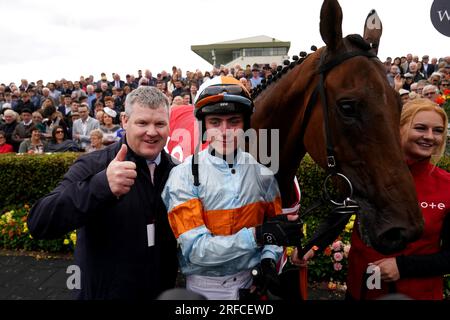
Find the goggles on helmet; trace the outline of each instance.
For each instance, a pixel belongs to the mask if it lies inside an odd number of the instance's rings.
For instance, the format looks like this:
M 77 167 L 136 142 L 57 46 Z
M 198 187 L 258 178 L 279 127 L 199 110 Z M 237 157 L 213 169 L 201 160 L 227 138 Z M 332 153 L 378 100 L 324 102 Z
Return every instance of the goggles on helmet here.
M 230 84 L 232 85 L 213 85 L 205 88 L 197 98 L 195 104 L 195 108 L 198 110 L 207 105 L 214 104 L 222 102 L 226 102 L 242 104 L 246 107 L 252 107 L 252 102 L 249 97 L 248 93 L 242 86 L 238 85 Z

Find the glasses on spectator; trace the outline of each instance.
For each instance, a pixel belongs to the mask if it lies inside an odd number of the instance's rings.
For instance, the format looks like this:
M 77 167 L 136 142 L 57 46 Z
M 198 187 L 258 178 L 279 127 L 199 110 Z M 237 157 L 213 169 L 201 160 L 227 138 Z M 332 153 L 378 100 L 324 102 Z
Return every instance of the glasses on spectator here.
M 61 130 L 57 130 L 56 133 L 56 134 L 61 133 L 65 133 Z
M 441 83 L 441 86 L 446 87 L 450 86 L 449 85 L 449 83 Z
M 428 93 L 423 93 L 423 96 L 428 96 L 426 97 L 431 96 L 435 93 L 435 92 L 426 92 Z

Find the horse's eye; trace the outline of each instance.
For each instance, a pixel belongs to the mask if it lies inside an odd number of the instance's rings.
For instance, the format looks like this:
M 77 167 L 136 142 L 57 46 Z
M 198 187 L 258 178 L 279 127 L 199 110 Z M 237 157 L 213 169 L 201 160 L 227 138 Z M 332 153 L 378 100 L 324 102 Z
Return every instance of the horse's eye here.
M 337 103 L 339 109 L 344 116 L 348 116 L 350 117 L 355 116 L 357 112 L 356 108 L 356 104 L 355 101 L 343 100 Z

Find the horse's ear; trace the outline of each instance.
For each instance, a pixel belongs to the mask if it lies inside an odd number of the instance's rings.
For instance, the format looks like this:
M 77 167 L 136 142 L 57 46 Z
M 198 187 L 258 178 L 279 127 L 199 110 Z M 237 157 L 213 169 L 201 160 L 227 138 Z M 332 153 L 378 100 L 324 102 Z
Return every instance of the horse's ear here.
M 340 6 L 337 0 L 324 0 L 321 10 L 320 17 L 320 33 L 323 40 L 326 44 L 329 50 L 333 51 L 337 49 L 339 45 L 342 41 L 342 11 Z
M 381 21 L 378 16 L 377 12 L 373 8 L 368 15 L 365 22 L 363 38 L 371 45 L 371 51 L 377 55 L 381 36 L 382 34 L 382 25 Z

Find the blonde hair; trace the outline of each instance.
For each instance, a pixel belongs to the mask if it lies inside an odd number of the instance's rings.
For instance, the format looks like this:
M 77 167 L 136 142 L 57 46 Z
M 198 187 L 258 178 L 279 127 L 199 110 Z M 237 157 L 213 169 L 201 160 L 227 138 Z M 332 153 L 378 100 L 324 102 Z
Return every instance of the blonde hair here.
M 400 127 L 401 139 L 403 143 L 407 138 L 406 131 L 412 127 L 412 122 L 415 117 L 419 112 L 426 111 L 433 111 L 440 115 L 443 121 L 444 130 L 443 134 L 443 138 L 440 146 L 438 146 L 436 154 L 433 154 L 432 157 L 431 162 L 435 164 L 440 160 L 444 153 L 446 145 L 446 141 L 448 132 L 448 118 L 445 112 L 442 107 L 428 99 L 418 98 L 408 102 L 403 106 L 400 121 Z
M 15 111 L 10 109 L 6 109 L 4 112 L 4 115 L 7 116 L 12 116 L 14 119 L 15 120 L 17 121 L 18 117 L 18 115 Z
M 103 132 L 99 129 L 92 129 L 94 130 L 90 131 L 90 136 L 96 136 L 101 139 L 103 138 Z

